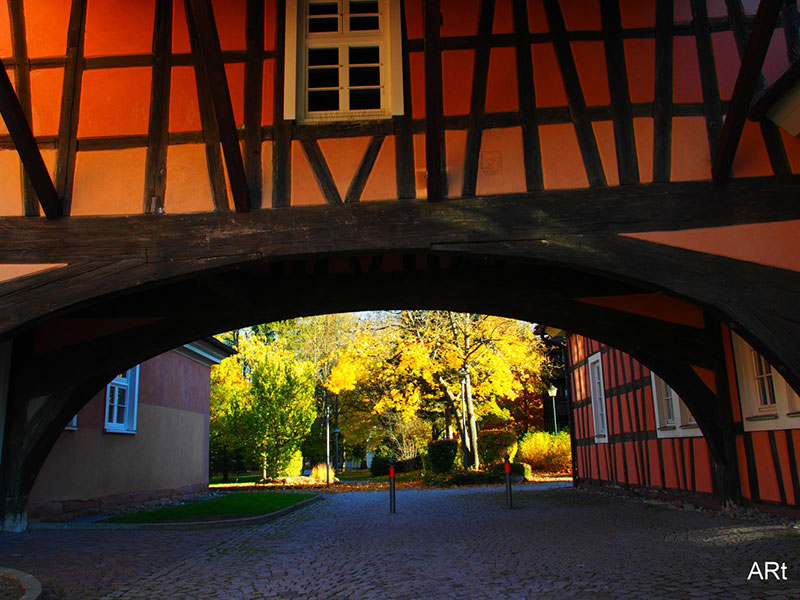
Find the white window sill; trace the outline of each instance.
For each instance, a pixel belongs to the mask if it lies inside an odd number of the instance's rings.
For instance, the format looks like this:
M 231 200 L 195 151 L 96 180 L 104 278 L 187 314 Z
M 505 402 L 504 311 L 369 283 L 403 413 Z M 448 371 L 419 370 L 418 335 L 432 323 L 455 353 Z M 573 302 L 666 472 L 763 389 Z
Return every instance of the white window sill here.
M 673 431 L 677 428 L 673 425 L 668 425 L 664 426 L 658 427 L 658 431 Z
M 127 434 L 132 435 L 137 433 L 137 431 L 128 429 L 116 428 L 111 428 L 106 426 L 104 430 L 107 433 L 112 433 Z
M 682 429 L 691 429 L 695 430 L 700 428 L 699 427 L 696 423 L 692 423 L 690 424 L 683 424 L 679 427 Z
M 778 414 L 765 414 L 763 415 L 755 415 L 746 417 L 745 420 L 753 422 L 757 421 L 761 421 L 774 420 L 778 419 Z
M 792 418 L 800 417 L 800 411 L 794 411 L 787 413 L 787 415 L 785 416 Z

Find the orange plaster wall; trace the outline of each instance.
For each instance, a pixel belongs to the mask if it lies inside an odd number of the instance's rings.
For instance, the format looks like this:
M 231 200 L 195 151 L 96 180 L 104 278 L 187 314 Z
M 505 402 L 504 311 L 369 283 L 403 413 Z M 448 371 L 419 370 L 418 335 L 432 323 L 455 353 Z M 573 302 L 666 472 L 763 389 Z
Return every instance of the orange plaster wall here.
M 167 154 L 167 183 L 164 207 L 166 213 L 180 213 L 203 212 L 214 210 L 213 199 L 207 165 L 205 147 L 204 143 L 190 145 L 175 145 L 169 146 Z
M 773 172 L 759 124 L 748 120 L 744 126 L 733 164 L 733 177 L 751 177 L 772 175 Z
M 534 82 L 537 107 L 568 106 L 568 100 L 559 68 L 554 48 L 552 43 L 537 43 L 532 45 L 532 51 L 534 71 Z
M 326 204 L 326 201 L 318 185 L 305 153 L 298 141 L 292 141 L 291 204 L 293 206 Z
M 423 23 L 422 0 L 409 0 L 405 2 L 405 11 L 408 39 L 418 39 L 423 37 Z
M 123 68 L 88 70 L 83 73 L 81 93 L 78 137 L 100 137 L 120 135 L 147 134 L 148 129 L 151 75 L 152 68 L 148 67 L 129 67 Z
M 628 39 L 623 41 L 627 70 L 629 91 L 631 101 L 635 103 L 642 102 L 650 102 L 654 101 L 655 63 L 655 41 L 651 39 Z
M 600 154 L 601 160 L 608 185 L 619 185 L 619 177 L 616 151 L 614 130 L 612 121 L 593 121 L 592 125 Z
M 792 430 L 775 431 L 776 444 L 781 472 L 787 503 L 791 505 L 795 503 L 794 491 L 793 490 L 787 442 L 787 437 L 794 435 Z
M 562 189 L 588 187 L 588 181 L 573 124 L 557 124 L 555 125 L 545 125 L 540 127 L 544 183 L 546 189 Z
M 714 371 L 712 370 L 694 365 L 691 367 L 709 389 L 716 394 L 717 392 L 716 375 Z
M 738 435 L 736 439 L 737 454 L 741 485 L 741 491 L 744 498 L 749 499 L 751 498 L 749 481 L 749 474 L 747 466 L 746 455 L 743 437 L 742 435 Z
M 262 191 L 261 208 L 267 208 L 272 206 L 273 178 L 272 172 L 273 166 L 273 146 L 271 141 L 267 141 L 262 144 L 261 154 L 262 164 Z
M 674 8 L 673 13 L 675 22 L 679 22 L 692 21 L 692 16 L 690 0 L 674 0 Z
M 543 3 L 543 0 L 527 0 L 528 8 L 529 30 L 533 33 L 544 33 L 549 31 L 549 26 L 546 18 L 546 14 Z
M 265 50 L 272 50 L 276 49 L 277 35 L 276 25 L 277 21 L 277 0 L 266 0 L 265 13 Z
M 37 0 L 26 2 L 24 7 L 28 55 L 32 58 L 51 56 L 64 56 L 66 52 L 66 43 L 71 3 L 63 0 Z
M 704 328 L 703 314 L 701 309 L 683 301 L 663 294 L 653 293 L 651 294 L 632 294 L 621 296 L 607 296 L 574 298 L 578 301 L 661 320 L 697 328 Z
M 397 197 L 396 171 L 395 164 L 395 149 L 396 145 L 394 136 L 387 136 L 382 145 L 361 197 L 361 201 L 380 200 L 392 199 Z
M 13 88 L 16 92 L 16 74 L 15 70 L 9 69 L 8 68 L 7 72 Z M 0 135 L 8 135 L 8 130 L 2 117 L 0 117 Z
M 246 46 L 245 30 L 246 0 L 211 0 L 222 50 L 243 50 Z M 175 0 L 173 12 L 173 53 L 187 53 L 191 51 L 183 0 Z
M 734 88 L 740 65 L 739 55 L 733 32 L 729 31 L 712 33 L 712 41 L 713 47 L 721 100 L 729 100 Z
M 634 118 L 633 120 L 640 179 L 641 183 L 648 183 L 653 181 L 653 160 L 654 138 L 654 119 L 649 117 L 643 118 Z
M 588 41 L 577 41 L 571 43 L 572 50 L 585 100 L 588 106 L 603 105 L 610 105 L 610 96 L 607 69 L 605 59 L 605 50 L 602 42 Z
M 727 226 L 715 228 L 702 228 L 664 232 L 650 232 L 621 235 L 696 251 L 703 252 L 790 270 L 800 271 L 800 220 Z
M 694 456 L 695 478 L 696 491 L 710 494 L 713 493 L 713 485 L 711 469 L 711 462 L 708 450 L 707 441 L 703 438 L 690 438 L 691 443 L 694 444 Z
M 9 58 L 13 56 L 13 51 L 10 26 L 9 15 L 8 10 L 0 10 L 0 59 L 5 58 Z
M 779 129 L 790 164 L 793 173 L 800 173 L 800 139 L 796 138 L 792 136 L 782 129 Z
M 517 84 L 516 57 L 514 48 L 491 48 L 489 67 L 485 112 L 502 112 L 515 111 L 519 109 L 519 104 Z
M 88 152 L 78 152 L 76 166 L 71 214 L 75 216 L 84 215 L 108 215 L 141 214 L 143 205 L 144 183 L 144 172 L 146 152 L 145 148 Z
M 513 33 L 514 29 L 512 2 L 496 2 L 493 26 L 493 34 L 509 33 Z
M 16 151 L 10 150 L 2 150 L 0 153 L 0 181 L 4 182 L 0 188 L 0 216 L 21 216 L 23 213 L 23 205 L 21 187 L 21 182 L 20 161 Z
M 49 263 L 45 264 L 0 264 L 0 283 L 12 280 L 18 278 L 48 270 L 64 267 L 68 263 Z
M 752 440 L 756 466 L 758 477 L 759 495 L 761 500 L 776 502 L 780 502 L 780 495 L 769 442 L 768 432 L 764 431 L 755 431 L 750 433 Z
M 327 163 L 341 198 L 344 198 L 370 141 L 371 137 L 358 137 L 354 138 L 340 138 L 322 139 L 318 141 L 321 151 Z
M 643 2 L 640 0 L 620 0 L 620 8 L 623 28 L 628 28 L 655 27 L 655 2 Z
M 711 164 L 706 131 L 705 119 L 701 117 L 674 117 L 672 124 L 671 170 L 671 181 L 678 181 L 711 179 Z
M 174 132 L 197 131 L 201 130 L 201 125 L 196 85 L 193 67 L 173 67 L 171 73 L 170 112 L 169 123 L 169 131 Z
M 476 188 L 477 195 L 499 194 L 525 191 L 524 159 L 522 147 L 522 139 L 521 128 L 515 127 L 504 129 L 491 129 L 483 131 Z
M 35 135 L 40 136 L 57 135 L 59 126 L 60 110 L 64 72 L 63 68 L 31 70 L 30 74 L 32 107 L 32 128 Z
M 134 54 L 147 54 L 151 52 L 155 10 L 155 0 L 140 0 L 125 3 L 124 8 L 120 6 L 119 0 L 89 0 L 86 10 L 85 37 L 84 55 L 88 57 L 98 56 Z
M 469 113 L 470 107 L 475 50 L 449 50 L 442 53 L 443 74 L 443 95 L 444 111 L 446 115 L 464 115 Z
M 778 78 L 784 74 L 789 67 L 787 53 L 785 36 L 782 27 L 774 31 L 763 67 L 763 73 L 768 86 L 775 82 Z
M 448 196 L 453 197 L 457 197 L 461 195 L 463 181 L 467 131 L 451 130 L 445 132 L 448 191 Z
M 739 398 L 738 387 L 735 364 L 730 334 L 730 330 L 726 324 L 721 324 L 721 336 L 729 388 L 731 397 L 733 417 L 733 422 L 740 423 L 742 420 L 741 407 Z
M 602 25 L 601 18 L 599 0 L 585 0 L 580 2 L 561 2 L 561 8 L 566 26 L 568 30 L 600 30 Z
M 238 127 L 244 125 L 244 63 L 233 63 L 225 65 L 226 76 L 232 104 L 235 122 Z
M 702 102 L 702 91 L 696 44 L 694 36 L 675 36 L 673 40 L 673 99 L 675 103 L 686 102 Z
M 413 137 L 415 176 L 416 198 L 427 198 L 426 164 L 426 159 L 425 136 L 422 134 L 415 134 Z
M 274 95 L 275 83 L 274 79 L 275 59 L 266 59 L 264 62 L 262 92 L 262 125 L 269 126 L 273 125 L 274 111 Z
M 440 7 L 442 18 L 442 25 L 440 31 L 442 37 L 476 35 L 478 30 L 478 20 L 480 12 L 477 6 L 473 7 L 465 8 L 463 0 L 441 0 Z
M 658 455 L 659 440 L 648 440 L 647 442 L 650 472 L 650 484 L 655 487 L 661 487 L 663 484 L 660 471 Z
M 424 65 L 424 54 L 420 52 L 409 53 L 410 76 L 411 86 L 411 96 L 412 118 L 425 118 L 425 112 Z

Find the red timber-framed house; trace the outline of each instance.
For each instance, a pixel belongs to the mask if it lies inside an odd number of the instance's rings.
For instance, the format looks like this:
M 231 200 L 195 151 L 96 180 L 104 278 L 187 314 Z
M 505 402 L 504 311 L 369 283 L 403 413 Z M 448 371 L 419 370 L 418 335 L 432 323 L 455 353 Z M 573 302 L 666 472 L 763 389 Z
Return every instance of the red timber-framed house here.
M 798 71 L 792 52 L 799 39 L 797 5 L 781 0 L 290 0 L 7 0 L 0 14 L 0 173 L 0 511 L 5 530 L 24 530 L 31 487 L 49 451 L 71 417 L 120 371 L 191 340 L 253 323 L 312 314 L 386 308 L 434 308 L 505 315 L 558 327 L 609 344 L 651 368 L 684 400 L 708 447 L 713 494 L 720 500 L 741 501 L 745 474 L 738 459 L 743 426 L 735 415 L 725 349 L 728 327 L 759 351 L 794 389 L 800 389 L 800 204 L 800 143 L 793 135 L 793 91 Z M 772 448 L 754 440 L 753 455 L 758 462 Z

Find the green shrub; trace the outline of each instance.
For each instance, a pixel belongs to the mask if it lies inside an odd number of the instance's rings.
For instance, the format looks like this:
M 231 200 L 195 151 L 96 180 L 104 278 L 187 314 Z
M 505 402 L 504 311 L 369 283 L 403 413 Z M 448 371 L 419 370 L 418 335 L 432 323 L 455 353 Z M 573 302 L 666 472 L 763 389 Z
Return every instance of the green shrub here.
M 476 471 L 469 470 L 456 472 L 449 476 L 445 482 L 445 485 L 477 485 L 503 483 L 505 479 L 503 472 L 485 471 Z
M 532 478 L 532 471 L 531 466 L 525 463 L 511 463 L 510 468 L 510 474 L 512 475 L 521 476 L 527 480 Z M 488 470 L 494 473 L 498 473 L 504 477 L 505 470 L 504 469 L 504 463 L 497 463 Z
M 443 439 L 445 440 L 435 440 L 428 443 L 428 455 L 432 469 L 435 473 L 445 473 L 452 470 L 456 456 L 458 452 L 459 444 L 457 440 Z
M 545 432 L 535 432 L 526 434 L 520 443 L 518 458 L 519 461 L 530 465 L 533 470 L 543 470 L 553 472 L 569 472 L 571 464 L 571 457 L 570 438 L 568 433 L 563 431 L 556 435 Z
M 479 457 L 482 465 L 489 466 L 502 461 L 507 453 L 512 461 L 516 455 L 518 446 L 516 436 L 511 432 L 500 430 L 479 431 L 478 438 L 478 447 Z
M 372 460 L 370 467 L 371 474 L 375 477 L 387 475 L 389 474 L 389 458 L 385 456 L 379 455 L 375 455 Z
M 303 465 L 303 456 L 302 451 L 298 449 L 291 457 L 288 464 L 279 472 L 279 477 L 298 477 L 302 475 Z

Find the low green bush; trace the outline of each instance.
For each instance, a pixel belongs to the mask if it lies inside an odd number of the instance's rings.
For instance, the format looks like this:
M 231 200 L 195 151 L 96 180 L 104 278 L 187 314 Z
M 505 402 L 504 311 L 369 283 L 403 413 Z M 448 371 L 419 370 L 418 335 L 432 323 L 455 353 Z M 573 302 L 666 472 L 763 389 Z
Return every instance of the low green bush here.
M 526 480 L 532 478 L 532 471 L 531 466 L 525 463 L 511 463 L 510 468 L 510 475 L 523 476 Z M 503 477 L 505 472 L 504 467 L 504 463 L 499 463 L 492 466 L 489 470 L 494 473 L 500 473 Z
M 533 432 L 525 435 L 519 445 L 518 461 L 530 465 L 533 470 L 568 473 L 571 466 L 571 455 L 570 438 L 568 432 L 563 431 L 556 435 L 545 432 Z
M 478 451 L 481 464 L 487 467 L 504 460 L 504 455 L 508 453 L 509 459 L 513 461 L 518 449 L 516 437 L 513 433 L 502 430 L 488 430 L 479 432 L 478 437 Z
M 428 456 L 433 472 L 438 473 L 445 473 L 452 470 L 458 452 L 459 444 L 457 440 L 443 439 L 445 440 L 435 440 L 428 443 Z
M 389 474 L 389 457 L 384 456 L 380 455 L 375 455 L 372 459 L 370 466 L 370 471 L 373 477 L 383 476 Z
M 288 464 L 284 468 L 280 470 L 279 475 L 281 477 L 298 477 L 302 475 L 303 465 L 303 458 L 302 451 L 298 449 L 292 456 Z
M 478 485 L 503 483 L 505 479 L 503 472 L 487 471 L 477 471 L 467 470 L 453 473 L 445 480 L 445 485 L 453 486 L 454 485 Z

